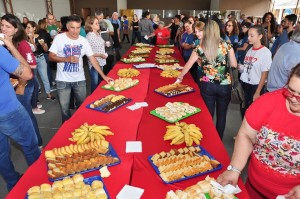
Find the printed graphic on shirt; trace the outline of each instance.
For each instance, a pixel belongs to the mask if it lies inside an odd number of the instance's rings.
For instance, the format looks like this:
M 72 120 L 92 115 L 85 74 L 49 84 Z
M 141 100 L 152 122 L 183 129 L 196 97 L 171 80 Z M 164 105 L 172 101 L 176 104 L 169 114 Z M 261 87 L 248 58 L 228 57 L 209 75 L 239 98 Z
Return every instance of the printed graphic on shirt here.
M 65 57 L 74 56 L 80 58 L 81 54 L 81 50 L 83 47 L 83 45 L 74 45 L 66 44 L 64 48 L 63 47 L 63 51 L 65 55 Z M 73 63 L 65 62 L 63 72 L 79 72 L 79 62 L 77 63 Z
M 244 60 L 244 64 L 245 68 L 247 71 L 247 73 L 249 73 L 251 69 L 252 69 L 255 62 L 257 62 L 258 58 L 257 58 L 252 55 L 248 56 L 246 55 Z
M 26 53 L 26 60 L 29 64 L 34 63 L 34 60 L 31 52 L 27 52 L 29 53 Z

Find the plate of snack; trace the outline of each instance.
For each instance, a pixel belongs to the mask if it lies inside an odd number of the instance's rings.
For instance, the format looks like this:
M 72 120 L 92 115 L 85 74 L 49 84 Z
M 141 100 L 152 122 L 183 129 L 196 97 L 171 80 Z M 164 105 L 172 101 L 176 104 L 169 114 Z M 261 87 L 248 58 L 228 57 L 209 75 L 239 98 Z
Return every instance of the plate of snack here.
M 181 70 L 185 67 L 178 65 L 180 64 L 176 63 L 172 65 L 160 64 L 162 65 L 157 65 L 157 69 L 158 68 L 162 70 Z
M 174 57 L 170 55 L 166 55 L 156 54 L 155 57 L 159 59 L 163 59 L 172 58 L 176 59 Z
M 175 192 L 172 190 L 166 193 L 166 199 L 181 198 L 191 198 L 212 199 L 216 198 L 229 199 L 238 199 L 234 194 L 236 193 L 227 193 L 218 186 L 216 181 L 214 178 L 207 176 L 204 180 L 200 181 L 194 185 L 190 186 L 183 190 L 176 190 Z
M 132 54 L 149 54 L 152 48 L 136 48 L 136 49 L 131 51 Z
M 149 54 L 129 54 L 128 57 L 130 58 L 134 58 L 138 57 L 147 58 L 149 57 Z
M 175 50 L 174 49 L 166 48 L 162 48 L 157 51 L 155 52 L 158 54 L 165 55 L 174 54 Z
M 127 77 L 125 78 L 135 77 L 139 75 L 140 73 L 137 69 L 131 68 L 122 68 L 124 69 L 119 69 L 117 73 L 118 76 L 121 77 Z
M 157 45 L 157 47 L 164 48 L 171 48 L 175 46 L 173 45 Z
M 109 95 L 96 101 L 92 103 L 87 105 L 86 107 L 90 109 L 106 113 L 109 113 L 116 110 L 116 109 L 120 108 L 131 101 L 133 99 L 129 98 L 124 97 L 126 96 L 118 95 Z
M 161 64 L 168 63 L 177 63 L 180 61 L 175 59 L 175 58 L 156 58 L 155 61 Z
M 111 166 L 116 165 L 120 163 L 120 159 L 115 151 L 109 142 L 102 140 L 96 140 L 96 141 L 83 144 L 72 144 L 50 150 L 45 151 L 45 156 L 47 164 L 48 172 L 48 177 L 50 181 L 60 180 L 67 176 L 72 176 L 78 173 L 84 173 L 96 170 L 104 166 Z
M 156 89 L 155 88 L 155 92 L 166 97 L 173 97 L 184 94 L 190 93 L 196 91 L 193 88 L 187 85 L 184 85 L 180 83 L 173 83 L 175 84 L 171 84 L 160 87 Z
M 136 86 L 139 82 L 139 80 L 138 79 L 126 78 L 120 78 L 116 79 L 101 87 L 104 89 L 108 90 L 115 91 L 119 92 L 130 88 Z
M 135 63 L 133 66 L 138 69 L 149 68 L 157 68 L 157 66 L 153 63 L 141 63 L 143 64 L 139 64 L 135 65 Z
M 122 62 L 127 63 L 131 63 L 142 62 L 146 61 L 143 57 L 137 56 L 138 57 L 129 58 L 125 58 L 121 59 Z
M 151 44 L 141 43 L 136 43 L 135 46 L 140 47 L 149 47 L 150 45 Z
M 222 165 L 201 146 L 191 146 L 187 147 L 178 149 L 172 149 L 168 152 L 163 152 L 165 151 L 160 152 L 148 157 L 148 160 L 155 171 L 160 177 L 165 184 L 170 184 L 203 175 L 222 169 Z
M 167 69 L 169 70 L 163 70 L 160 74 L 160 76 L 167 78 L 177 78 L 181 73 L 180 71 L 171 69 Z
M 179 102 L 172 102 L 174 103 L 168 102 L 165 106 L 156 108 L 149 113 L 157 117 L 170 123 L 174 123 L 191 116 L 200 112 L 202 110 L 198 108 L 190 105 L 191 104 Z
M 110 199 L 109 195 L 105 185 L 101 177 L 99 176 L 93 176 L 88 178 L 84 178 L 81 174 L 76 174 L 72 177 L 67 177 L 62 180 L 55 181 L 52 185 L 45 183 L 38 186 L 34 186 L 30 188 L 27 192 L 26 198 L 30 199 L 33 198 L 78 198 L 82 197 L 87 198 L 97 198 Z

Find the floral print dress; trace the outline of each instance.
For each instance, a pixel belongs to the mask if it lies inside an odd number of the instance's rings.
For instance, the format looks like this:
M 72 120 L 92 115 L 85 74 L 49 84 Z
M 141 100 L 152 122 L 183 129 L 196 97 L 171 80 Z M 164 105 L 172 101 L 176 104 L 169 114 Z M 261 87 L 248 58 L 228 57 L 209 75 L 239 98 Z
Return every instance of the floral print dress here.
M 207 82 L 216 83 L 222 85 L 230 85 L 231 83 L 231 79 L 228 64 L 228 53 L 232 46 L 231 44 L 225 41 L 221 41 L 219 45 L 218 52 L 216 59 L 212 62 L 208 61 L 201 46 L 196 46 L 195 50 L 198 55 L 202 60 L 202 66 L 198 66 L 200 71 L 202 71 L 200 77 L 200 81 Z

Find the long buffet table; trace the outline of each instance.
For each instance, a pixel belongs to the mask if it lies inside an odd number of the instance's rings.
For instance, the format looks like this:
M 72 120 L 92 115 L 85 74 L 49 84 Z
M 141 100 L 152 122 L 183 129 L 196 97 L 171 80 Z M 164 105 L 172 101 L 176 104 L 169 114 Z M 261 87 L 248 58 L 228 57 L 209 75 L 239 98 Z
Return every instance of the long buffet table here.
M 163 106 L 168 102 L 186 102 L 194 106 L 201 108 L 201 112 L 183 120 L 184 122 L 193 123 L 200 127 L 204 137 L 201 142 L 202 146 L 223 165 L 223 169 L 209 174 L 216 178 L 221 172 L 225 170 L 230 160 L 224 146 L 219 138 L 211 117 L 200 94 L 197 86 L 193 81 L 189 73 L 185 78 L 183 83 L 191 86 L 196 89 L 196 92 L 171 98 L 167 98 L 155 93 L 154 89 L 167 84 L 174 83 L 175 79 L 172 79 L 160 77 L 160 69 L 140 69 L 141 74 L 137 77 L 140 81 L 138 85 L 132 88 L 119 93 L 125 96 L 133 99 L 127 106 L 134 104 L 136 102 L 147 102 L 150 106 L 133 111 L 123 107 L 111 113 L 107 114 L 92 110 L 86 108 L 86 105 L 113 92 L 100 88 L 106 83 L 104 82 L 89 96 L 86 99 L 82 105 L 68 121 L 64 123 L 45 148 L 41 156 L 25 173 L 13 190 L 8 194 L 6 198 L 17 199 L 25 198 L 28 189 L 33 186 L 39 185 L 43 183 L 50 183 L 47 176 L 47 170 L 44 152 L 51 149 L 71 144 L 69 140 L 72 131 L 84 123 L 92 124 L 107 125 L 115 135 L 106 137 L 116 151 L 121 160 L 121 164 L 109 167 L 112 176 L 103 179 L 108 191 L 110 198 L 114 199 L 125 184 L 139 187 L 145 190 L 142 199 L 163 199 L 169 190 L 185 189 L 203 179 L 207 176 L 202 176 L 172 184 L 164 184 L 151 166 L 148 160 L 148 156 L 163 151 L 168 151 L 173 148 L 177 148 L 184 147 L 184 145 L 175 146 L 171 146 L 169 142 L 163 140 L 163 136 L 166 130 L 168 123 L 160 119 L 150 115 L 150 111 L 158 107 Z M 126 141 L 137 141 L 142 141 L 142 153 L 125 153 Z M 122 68 L 127 68 L 132 66 L 132 64 L 125 64 L 118 62 L 109 74 L 110 77 L 117 78 L 117 71 Z M 242 192 L 236 196 L 240 199 L 247 199 L 249 197 L 240 178 L 239 183 Z M 154 63 L 155 51 L 159 48 L 155 47 L 151 52 L 150 57 L 145 59 L 147 63 Z M 180 53 L 176 48 L 174 56 L 180 61 L 180 65 L 185 65 Z M 84 174 L 84 177 L 99 175 L 99 171 L 95 171 Z M 132 47 L 127 53 L 134 49 L 136 47 Z

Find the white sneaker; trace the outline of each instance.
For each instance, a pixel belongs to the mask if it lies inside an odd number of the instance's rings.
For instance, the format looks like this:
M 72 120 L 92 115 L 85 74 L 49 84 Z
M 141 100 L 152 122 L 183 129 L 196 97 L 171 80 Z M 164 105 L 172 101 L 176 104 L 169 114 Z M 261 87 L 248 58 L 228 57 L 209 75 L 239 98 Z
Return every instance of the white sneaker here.
M 45 113 L 45 110 L 39 108 L 36 108 L 32 109 L 33 113 L 36 114 L 41 114 Z
M 42 107 L 41 103 L 40 105 L 39 103 L 37 106 L 38 109 L 41 109 Z

